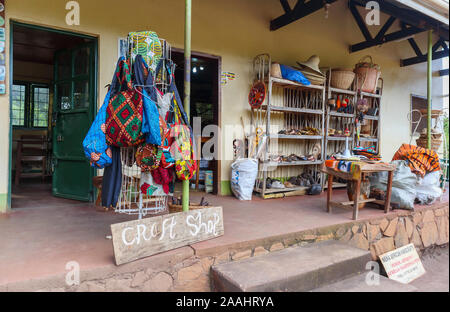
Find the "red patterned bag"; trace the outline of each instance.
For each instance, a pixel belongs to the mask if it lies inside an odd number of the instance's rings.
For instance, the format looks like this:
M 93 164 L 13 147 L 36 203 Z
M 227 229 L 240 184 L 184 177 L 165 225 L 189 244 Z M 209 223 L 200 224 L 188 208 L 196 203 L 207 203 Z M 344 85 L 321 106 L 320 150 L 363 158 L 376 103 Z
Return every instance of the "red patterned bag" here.
M 143 105 L 142 92 L 133 88 L 131 77 L 129 60 L 125 60 L 125 58 L 121 58 L 116 69 L 115 74 L 117 82 L 115 86 L 111 86 L 112 90 L 118 91 L 109 101 L 106 112 L 106 140 L 108 145 L 120 147 L 129 147 L 138 145 L 144 142 L 145 138 L 144 134 L 141 132 L 143 116 Z

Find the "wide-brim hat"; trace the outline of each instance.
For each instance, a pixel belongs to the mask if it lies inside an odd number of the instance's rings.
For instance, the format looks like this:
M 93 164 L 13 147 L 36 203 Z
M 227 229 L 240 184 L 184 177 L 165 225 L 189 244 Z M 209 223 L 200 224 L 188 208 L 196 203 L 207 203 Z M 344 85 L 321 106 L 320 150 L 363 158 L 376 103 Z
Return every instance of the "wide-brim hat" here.
M 319 66 L 320 60 L 319 56 L 315 55 L 313 55 L 305 62 L 297 62 L 298 65 L 304 67 L 305 67 L 322 76 L 324 76 L 324 74 L 320 71 Z

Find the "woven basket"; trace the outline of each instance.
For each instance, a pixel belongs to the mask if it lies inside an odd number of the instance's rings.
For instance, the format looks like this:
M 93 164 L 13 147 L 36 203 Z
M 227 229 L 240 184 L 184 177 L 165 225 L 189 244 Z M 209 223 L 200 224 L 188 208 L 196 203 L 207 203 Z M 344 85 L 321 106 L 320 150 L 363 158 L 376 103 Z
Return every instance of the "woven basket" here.
M 372 93 L 376 93 L 378 82 L 381 75 L 381 71 L 379 69 L 378 65 L 374 64 L 371 56 L 366 56 L 358 62 L 355 66 L 354 71 L 358 77 L 357 84 L 357 89 L 365 92 Z M 370 59 L 370 62 L 365 62 L 366 57 Z
M 282 78 L 281 67 L 280 69 L 280 64 L 278 63 L 273 62 L 271 65 L 271 76 L 277 78 Z
M 351 87 L 356 75 L 353 71 L 346 69 L 336 69 L 332 71 L 330 85 L 335 88 L 347 90 Z
M 431 149 L 435 151 L 436 152 L 438 151 L 442 143 L 442 139 L 432 139 L 431 142 Z M 422 147 L 427 149 L 428 147 L 427 143 L 428 143 L 427 139 L 425 138 L 420 138 L 416 140 L 416 142 L 417 146 Z
M 169 213 L 174 213 L 183 212 L 183 208 L 182 205 L 176 205 L 168 203 L 169 211 Z M 189 211 L 194 210 L 207 208 L 211 208 L 214 206 L 200 206 L 200 204 L 191 203 L 191 205 L 189 205 Z

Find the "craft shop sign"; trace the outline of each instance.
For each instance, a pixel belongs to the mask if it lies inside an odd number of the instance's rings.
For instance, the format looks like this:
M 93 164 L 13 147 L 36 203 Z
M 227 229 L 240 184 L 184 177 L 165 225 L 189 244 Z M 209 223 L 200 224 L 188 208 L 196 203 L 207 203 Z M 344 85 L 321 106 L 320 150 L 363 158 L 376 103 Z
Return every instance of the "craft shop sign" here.
M 126 222 L 111 225 L 112 238 L 116 263 L 118 265 L 126 263 L 162 252 L 174 249 L 194 243 L 218 237 L 224 235 L 223 216 L 222 207 L 212 207 L 210 208 L 198 209 L 187 212 L 176 213 Z
M 384 254 L 379 257 L 389 278 L 395 280 L 404 284 L 407 284 L 426 273 L 425 270 L 420 259 L 416 250 L 413 244 L 412 243 Z

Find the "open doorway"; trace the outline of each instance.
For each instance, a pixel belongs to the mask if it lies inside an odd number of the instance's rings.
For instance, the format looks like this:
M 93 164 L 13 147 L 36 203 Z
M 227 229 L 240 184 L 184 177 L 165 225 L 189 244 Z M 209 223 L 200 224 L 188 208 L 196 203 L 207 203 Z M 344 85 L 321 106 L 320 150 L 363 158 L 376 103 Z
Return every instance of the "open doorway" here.
M 92 201 L 93 197 L 92 179 L 94 172 L 84 156 L 81 143 L 88 130 L 96 111 L 97 38 L 21 23 L 11 22 L 12 57 L 11 68 L 12 78 L 10 87 L 11 123 L 12 136 L 11 149 L 11 208 L 35 207 L 54 203 L 73 203 L 72 200 Z
M 192 52 L 191 63 L 191 84 L 190 107 L 190 119 L 192 123 L 195 117 L 201 117 L 201 130 L 210 125 L 216 125 L 220 127 L 220 92 L 219 85 L 221 61 L 221 57 L 197 52 Z M 200 167 L 199 178 L 199 189 L 210 191 L 214 194 L 220 194 L 220 161 L 217 156 L 220 155 L 220 150 L 211 150 L 210 153 L 216 155 L 214 159 L 207 159 L 202 157 L 199 162 Z M 177 88 L 182 96 L 184 88 L 184 51 L 180 49 L 172 49 L 172 59 L 176 65 L 176 71 L 175 75 Z M 201 145 L 210 140 L 210 136 L 201 136 L 197 141 L 197 145 Z M 220 144 L 217 141 L 214 147 L 219 148 Z M 208 180 L 212 180 L 212 189 L 210 187 Z M 190 182 L 195 184 L 196 177 Z

